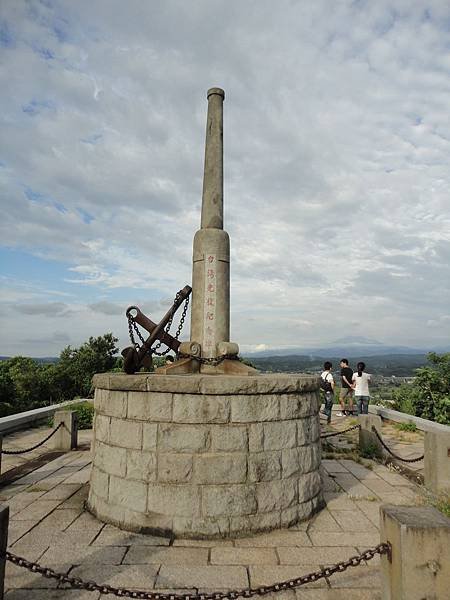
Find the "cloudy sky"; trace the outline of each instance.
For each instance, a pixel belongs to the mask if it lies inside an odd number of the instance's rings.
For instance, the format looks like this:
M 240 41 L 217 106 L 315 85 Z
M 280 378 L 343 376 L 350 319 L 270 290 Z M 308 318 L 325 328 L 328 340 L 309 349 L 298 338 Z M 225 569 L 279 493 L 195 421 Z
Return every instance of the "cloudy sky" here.
M 450 117 L 450 3 L 446 0 L 297 0 L 126 0 L 2 0 L 0 7 L 0 111 L 2 138 L 0 151 L 1 223 L 1 354 L 57 355 L 66 344 L 79 345 L 89 337 L 111 331 L 127 346 L 126 306 L 136 304 L 158 321 L 178 289 L 191 282 L 192 239 L 200 221 L 207 88 L 218 86 L 225 88 L 225 227 L 231 238 L 231 338 L 246 351 L 262 348 L 323 345 L 346 336 L 359 336 L 387 343 L 429 348 L 449 343 L 450 319 Z

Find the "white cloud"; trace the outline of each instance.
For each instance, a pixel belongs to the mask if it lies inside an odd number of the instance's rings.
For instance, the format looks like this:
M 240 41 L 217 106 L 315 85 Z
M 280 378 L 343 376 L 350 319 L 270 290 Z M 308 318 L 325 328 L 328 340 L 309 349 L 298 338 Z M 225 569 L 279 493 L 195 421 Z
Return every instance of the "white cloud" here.
M 72 340 L 112 330 L 121 335 L 127 333 L 118 307 L 147 300 L 157 312 L 159 302 L 190 281 L 192 237 L 199 225 L 207 87 L 218 85 L 225 87 L 225 225 L 232 243 L 232 338 L 244 346 L 282 346 L 321 343 L 353 333 L 392 342 L 430 345 L 447 342 L 446 329 L 422 324 L 440 322 L 450 289 L 450 212 L 448 207 L 450 130 L 448 118 L 450 8 L 446 2 L 335 2 L 281 2 L 169 1 L 150 6 L 137 2 L 22 2 L 4 1 L 2 21 L 10 28 L 3 38 L 4 67 L 0 73 L 2 128 L 7 143 L 0 157 L 1 202 L 5 209 L 0 232 L 3 245 L 69 265 L 65 279 L 74 291 L 66 316 Z M 37 316 L 29 314 L 20 327 L 40 330 L 43 341 L 49 339 Z M 58 301 L 53 295 L 34 297 L 16 296 L 24 306 Z M 17 285 L 10 281 L 5 293 L 18 294 Z M 12 333 L 4 339 L 18 349 Z M 44 341 L 38 351 L 48 354 Z

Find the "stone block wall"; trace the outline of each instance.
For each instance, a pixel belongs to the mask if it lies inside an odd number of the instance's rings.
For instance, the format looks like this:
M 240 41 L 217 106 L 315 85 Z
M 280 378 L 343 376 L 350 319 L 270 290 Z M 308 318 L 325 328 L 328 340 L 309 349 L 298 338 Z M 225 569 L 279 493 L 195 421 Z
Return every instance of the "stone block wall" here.
M 106 374 L 95 376 L 95 411 L 92 473 L 88 505 L 91 511 L 101 519 L 126 529 L 188 537 L 221 537 L 241 535 L 290 525 L 310 517 L 323 504 L 319 471 L 320 459 L 319 396 L 317 379 L 309 376 L 265 375 L 238 377 L 196 375 L 183 376 Z

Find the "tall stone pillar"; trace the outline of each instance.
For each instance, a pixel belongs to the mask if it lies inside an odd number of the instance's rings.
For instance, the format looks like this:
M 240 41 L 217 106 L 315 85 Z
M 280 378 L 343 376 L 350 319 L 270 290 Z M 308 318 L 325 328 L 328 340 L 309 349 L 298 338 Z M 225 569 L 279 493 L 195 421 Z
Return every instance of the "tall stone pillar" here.
M 218 343 L 229 342 L 230 308 L 229 282 L 230 278 L 230 250 L 228 233 L 223 230 L 223 104 L 225 93 L 221 88 L 212 88 L 207 92 L 208 110 L 206 132 L 205 155 L 201 223 L 201 229 L 195 233 L 193 248 L 193 270 L 191 322 L 191 340 L 201 344 L 203 358 L 214 358 L 218 356 Z
M 206 133 L 204 172 L 202 200 L 201 227 L 194 236 L 191 312 L 191 347 L 199 348 L 199 352 L 194 355 L 192 350 L 180 352 L 183 358 L 170 365 L 159 368 L 157 373 L 174 374 L 198 372 L 212 374 L 251 374 L 257 371 L 237 360 L 239 351 L 238 345 L 230 342 L 230 245 L 228 233 L 223 229 L 224 200 L 223 195 L 223 105 L 225 94 L 221 88 L 210 88 L 207 93 L 208 107 Z

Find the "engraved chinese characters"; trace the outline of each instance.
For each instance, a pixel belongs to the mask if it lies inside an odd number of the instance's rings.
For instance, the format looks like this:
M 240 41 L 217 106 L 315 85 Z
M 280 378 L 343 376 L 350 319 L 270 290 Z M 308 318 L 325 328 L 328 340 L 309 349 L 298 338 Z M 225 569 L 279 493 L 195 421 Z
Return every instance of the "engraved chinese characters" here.
M 217 261 L 215 255 L 209 254 L 205 263 L 205 293 L 204 316 L 204 357 L 214 357 L 216 344 L 215 333 L 216 290 L 216 267 Z

